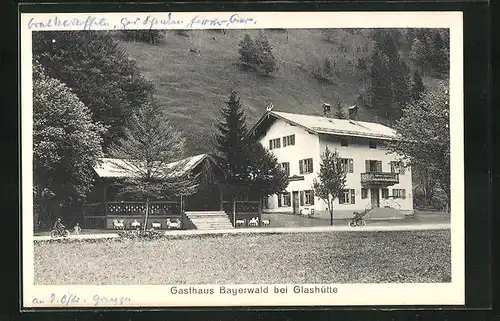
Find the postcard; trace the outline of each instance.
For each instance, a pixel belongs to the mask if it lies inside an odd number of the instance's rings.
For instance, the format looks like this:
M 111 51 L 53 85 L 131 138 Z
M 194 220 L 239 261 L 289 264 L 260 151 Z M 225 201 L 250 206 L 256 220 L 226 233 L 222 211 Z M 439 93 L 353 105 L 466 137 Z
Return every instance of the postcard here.
M 22 272 L 22 309 L 46 308 L 302 306 L 465 305 L 464 218 L 463 25 L 461 12 L 163 12 L 21 13 Z

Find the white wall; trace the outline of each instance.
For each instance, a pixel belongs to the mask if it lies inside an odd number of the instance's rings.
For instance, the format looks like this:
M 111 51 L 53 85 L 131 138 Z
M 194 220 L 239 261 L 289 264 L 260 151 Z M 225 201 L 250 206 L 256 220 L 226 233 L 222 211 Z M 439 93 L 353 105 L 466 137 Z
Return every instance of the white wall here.
M 265 136 L 261 138 L 260 142 L 269 150 L 269 140 L 277 138 L 281 138 L 281 147 L 270 151 L 277 157 L 279 163 L 285 162 L 289 162 L 290 166 L 290 176 L 299 175 L 304 175 L 304 181 L 291 181 L 286 190 L 290 192 L 308 190 L 312 189 L 313 184 L 313 180 L 319 170 L 320 163 L 319 150 L 319 140 L 318 136 L 314 134 L 310 134 L 301 127 L 292 125 L 282 120 L 276 120 L 270 127 Z M 293 212 L 292 206 L 288 207 L 278 207 L 277 195 L 269 196 L 268 203 L 269 207 L 266 211 L 270 212 Z M 309 174 L 300 174 L 299 167 L 299 160 L 313 157 L 313 173 Z M 295 145 L 283 147 L 283 142 L 282 137 L 295 134 Z
M 353 211 L 360 211 L 372 205 L 370 191 L 368 191 L 367 198 L 361 199 L 361 174 L 366 172 L 365 160 L 377 160 L 382 162 L 382 172 L 391 172 L 390 162 L 397 160 L 396 154 L 388 154 L 387 150 L 383 148 L 382 141 L 376 141 L 377 148 L 373 149 L 369 148 L 369 139 L 354 137 L 349 137 L 349 143 L 347 147 L 340 145 L 340 138 L 332 135 L 321 135 L 319 140 L 320 146 L 320 153 L 323 153 L 327 147 L 332 151 L 336 149 L 341 158 L 353 158 L 353 173 L 347 173 L 346 178 L 346 189 L 355 189 L 355 204 L 339 204 L 336 200 L 335 209 L 346 214 L 350 217 Z M 413 201 L 411 177 L 411 168 L 405 168 L 405 174 L 399 174 L 399 183 L 389 187 L 389 195 L 393 195 L 392 189 L 406 189 L 406 199 L 397 198 L 393 200 L 401 211 L 409 213 L 413 211 Z M 322 205 L 317 210 L 327 210 L 326 206 Z M 382 206 L 383 205 L 382 194 L 380 190 L 379 191 Z M 390 198 L 389 202 L 392 202 Z
M 299 175 L 299 160 L 313 157 L 313 174 L 303 174 L 304 181 L 290 181 L 287 192 L 310 190 L 320 168 L 320 156 L 327 147 L 332 150 L 337 150 L 341 158 L 353 158 L 353 173 L 347 173 L 346 189 L 355 189 L 355 204 L 339 204 L 337 199 L 334 206 L 336 218 L 352 217 L 352 212 L 361 211 L 371 206 L 370 190 L 365 199 L 361 199 L 361 173 L 366 172 L 365 160 L 378 160 L 382 162 L 382 172 L 391 172 L 390 162 L 396 160 L 395 155 L 388 154 L 382 147 L 382 141 L 377 141 L 377 149 L 369 149 L 369 139 L 349 137 L 349 146 L 345 147 L 340 145 L 340 138 L 332 135 L 319 135 L 310 134 L 301 127 L 291 125 L 281 120 L 277 120 L 271 126 L 265 136 L 260 139 L 264 147 L 269 148 L 269 139 L 281 138 L 281 147 L 270 151 L 276 155 L 279 162 L 290 162 L 290 176 Z M 396 202 L 395 207 L 408 214 L 413 212 L 413 197 L 411 179 L 411 168 L 405 168 L 405 174 L 399 174 L 399 183 L 389 187 L 389 195 L 393 195 L 392 189 L 406 189 L 406 199 L 389 199 L 388 202 Z M 277 195 L 269 196 L 267 212 L 293 212 L 292 207 L 278 207 Z M 301 206 L 301 208 L 308 207 L 313 207 L 319 216 L 329 217 L 326 204 L 323 200 L 316 197 L 314 206 Z M 295 145 L 283 147 L 282 137 L 295 134 Z M 382 192 L 379 190 L 380 200 L 383 207 Z

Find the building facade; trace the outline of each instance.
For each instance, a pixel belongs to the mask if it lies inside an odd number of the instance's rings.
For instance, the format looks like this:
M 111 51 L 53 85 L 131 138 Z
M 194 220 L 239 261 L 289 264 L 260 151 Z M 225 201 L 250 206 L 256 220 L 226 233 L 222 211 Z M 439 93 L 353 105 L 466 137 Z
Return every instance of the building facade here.
M 337 150 L 347 174 L 344 195 L 335 201 L 334 219 L 351 218 L 354 212 L 380 207 L 391 207 L 404 214 L 413 214 L 411 168 L 401 166 L 396 155 L 388 153 L 384 146 L 384 142 L 395 138 L 395 130 L 380 124 L 333 118 L 326 116 L 315 116 L 268 111 L 257 123 L 252 130 L 262 144 L 274 154 L 289 177 L 289 184 L 284 194 L 268 196 L 263 202 L 264 211 L 280 213 L 298 213 L 305 208 L 314 210 L 315 216 L 329 217 L 326 202 L 314 195 L 313 184 L 320 169 L 321 156 L 327 147 L 332 151 Z

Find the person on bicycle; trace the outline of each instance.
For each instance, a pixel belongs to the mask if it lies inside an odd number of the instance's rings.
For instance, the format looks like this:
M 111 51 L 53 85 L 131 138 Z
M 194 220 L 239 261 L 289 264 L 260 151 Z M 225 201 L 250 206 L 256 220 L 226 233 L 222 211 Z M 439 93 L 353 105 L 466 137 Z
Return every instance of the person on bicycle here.
M 61 231 L 66 227 L 61 223 L 61 218 L 57 218 L 57 220 L 55 221 L 53 229 Z
M 363 215 L 359 212 L 353 212 L 353 219 L 351 220 L 356 221 L 360 221 L 362 219 Z

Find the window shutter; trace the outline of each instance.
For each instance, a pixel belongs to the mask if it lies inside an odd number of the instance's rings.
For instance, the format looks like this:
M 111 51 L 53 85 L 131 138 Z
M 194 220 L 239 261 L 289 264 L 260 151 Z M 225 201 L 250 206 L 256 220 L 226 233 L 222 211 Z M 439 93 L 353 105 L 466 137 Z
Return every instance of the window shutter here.
M 314 159 L 310 158 L 310 171 L 308 172 L 313 173 L 314 172 L 313 165 L 313 160 Z
M 376 169 L 377 167 L 377 172 L 382 172 L 382 163 L 381 161 L 377 161 L 377 165 Z
M 404 189 L 401 190 L 402 196 L 403 197 L 401 198 L 406 199 L 406 190 Z
M 272 150 L 273 148 L 272 144 L 272 140 L 269 140 L 269 149 Z
M 344 204 L 344 191 L 342 191 L 338 198 L 339 200 L 339 204 Z
M 352 173 L 353 173 L 353 159 L 349 159 L 349 172 Z
M 303 160 L 299 160 L 299 170 L 300 174 L 303 174 L 304 170 L 303 165 Z
M 370 172 L 370 160 L 365 160 L 365 168 L 367 173 Z
M 303 206 L 304 204 L 304 191 L 300 191 L 300 206 Z
M 351 204 L 355 204 L 355 190 L 353 189 L 350 190 L 351 198 Z
M 311 190 L 311 205 L 314 205 L 315 201 L 314 196 L 314 190 Z
M 395 168 L 394 163 L 392 160 L 390 163 L 391 173 L 395 173 Z
M 291 145 L 295 145 L 295 135 L 292 135 L 291 138 Z
M 278 201 L 278 207 L 282 207 L 282 195 L 280 192 L 278 195 L 277 193 Z

